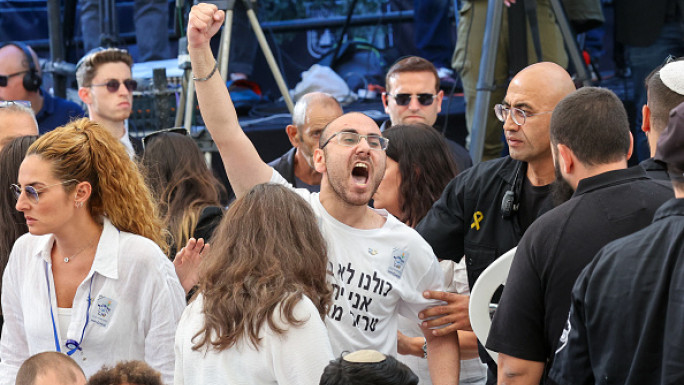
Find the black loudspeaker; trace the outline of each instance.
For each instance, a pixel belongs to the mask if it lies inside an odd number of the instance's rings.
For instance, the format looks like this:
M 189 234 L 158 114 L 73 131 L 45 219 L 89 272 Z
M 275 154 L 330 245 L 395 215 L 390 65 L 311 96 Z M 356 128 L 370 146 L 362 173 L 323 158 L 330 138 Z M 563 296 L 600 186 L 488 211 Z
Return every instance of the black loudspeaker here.
M 42 83 L 42 79 L 38 73 L 38 71 L 32 55 L 27 45 L 22 42 L 18 41 L 12 41 L 8 42 L 0 43 L 0 49 L 8 45 L 13 45 L 21 49 L 25 56 L 29 66 L 28 72 L 24 76 L 22 82 L 23 86 L 26 90 L 30 92 L 34 92 L 38 91 Z

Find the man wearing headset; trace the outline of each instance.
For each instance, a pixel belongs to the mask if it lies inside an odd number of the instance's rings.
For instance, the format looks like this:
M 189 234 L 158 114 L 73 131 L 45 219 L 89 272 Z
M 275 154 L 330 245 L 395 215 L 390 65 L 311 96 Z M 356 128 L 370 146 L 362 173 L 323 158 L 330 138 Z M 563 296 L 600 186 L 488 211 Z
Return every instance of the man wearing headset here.
M 440 87 L 440 80 L 437 70 L 430 61 L 416 56 L 410 56 L 401 59 L 391 66 L 386 75 L 386 91 L 382 96 L 383 106 L 390 119 L 382 124 L 381 129 L 383 131 L 392 125 L 407 124 L 424 124 L 430 126 L 434 126 L 441 108 L 444 94 Z M 445 137 L 445 139 L 460 172 L 472 166 L 472 161 L 467 150 L 457 143 Z
M 496 107 L 496 115 L 503 123 L 503 127 L 510 150 L 510 156 L 480 163 L 461 173 L 449 183 L 441 197 L 417 226 L 417 230 L 430 244 L 438 258 L 458 261 L 465 255 L 469 284 L 471 288 L 482 271 L 498 257 L 516 245 L 529 225 L 540 215 L 552 208 L 550 185 L 556 179 L 549 138 L 549 125 L 552 111 L 559 101 L 576 89 L 569 74 L 559 65 L 547 61 L 526 67 L 512 79 L 503 102 Z M 437 314 L 444 317 L 424 322 L 424 326 L 449 325 L 441 329 L 433 330 L 433 334 L 440 335 L 459 330 L 472 330 L 468 314 L 469 296 L 442 292 L 427 292 L 426 297 L 448 301 L 448 305 L 424 310 L 418 316 L 424 320 Z
M 37 56 L 31 48 L 23 43 L 15 41 L 0 43 L 0 101 L 11 101 L 24 100 L 30 102 L 38 123 L 40 135 L 64 124 L 75 118 L 83 117 L 84 112 L 78 104 L 52 95 L 41 88 L 42 81 L 39 61 Z
M 88 108 L 88 117 L 105 128 L 124 145 L 131 158 L 142 155 L 143 148 L 141 140 L 130 135 L 128 119 L 132 112 L 133 93 L 137 88 L 137 82 L 132 79 L 133 58 L 126 50 L 115 48 L 96 48 L 87 53 L 77 64 L 76 77 L 79 88 L 78 95 Z

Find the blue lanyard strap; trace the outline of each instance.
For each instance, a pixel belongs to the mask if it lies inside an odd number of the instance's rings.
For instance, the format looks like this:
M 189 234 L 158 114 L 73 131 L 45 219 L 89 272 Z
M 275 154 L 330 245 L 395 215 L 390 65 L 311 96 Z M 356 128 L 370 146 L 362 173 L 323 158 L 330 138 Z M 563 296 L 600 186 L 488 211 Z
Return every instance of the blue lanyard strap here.
M 94 276 L 94 272 L 90 279 L 89 290 L 87 300 L 88 304 L 86 314 L 86 321 L 82 330 L 80 341 L 76 341 L 72 339 L 68 339 L 65 344 L 66 347 L 70 349 L 66 354 L 70 356 L 78 350 L 82 350 L 81 344 L 83 340 L 85 331 L 89 321 L 89 313 L 92 301 L 91 295 L 92 291 L 92 285 Z M 48 264 L 44 260 L 45 274 L 48 292 L 48 296 L 51 318 L 53 329 L 53 335 L 55 343 L 56 352 L 61 352 L 61 350 L 54 317 L 51 301 L 51 294 L 49 277 L 48 272 Z

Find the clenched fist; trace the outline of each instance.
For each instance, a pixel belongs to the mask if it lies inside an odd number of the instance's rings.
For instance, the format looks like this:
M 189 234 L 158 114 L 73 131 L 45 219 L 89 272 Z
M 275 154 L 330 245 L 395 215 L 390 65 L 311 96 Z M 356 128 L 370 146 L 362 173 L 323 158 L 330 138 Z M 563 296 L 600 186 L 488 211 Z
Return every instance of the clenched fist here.
M 200 3 L 193 6 L 189 15 L 189 19 L 187 31 L 188 49 L 200 48 L 205 45 L 208 45 L 211 39 L 218 31 L 222 25 L 225 17 L 225 13 L 217 8 L 215 4 Z

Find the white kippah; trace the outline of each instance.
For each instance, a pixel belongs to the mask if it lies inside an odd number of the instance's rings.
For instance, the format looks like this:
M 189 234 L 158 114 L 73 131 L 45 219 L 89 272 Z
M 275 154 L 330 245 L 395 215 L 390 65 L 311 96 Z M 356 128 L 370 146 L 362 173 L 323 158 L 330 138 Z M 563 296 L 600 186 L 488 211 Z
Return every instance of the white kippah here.
M 663 82 L 670 90 L 684 96 L 684 61 L 677 61 L 666 64 L 659 72 L 660 78 Z
M 384 361 L 387 357 L 385 355 L 377 351 L 373 350 L 360 350 L 350 353 L 344 356 L 343 359 L 348 362 L 361 363 L 375 363 Z

